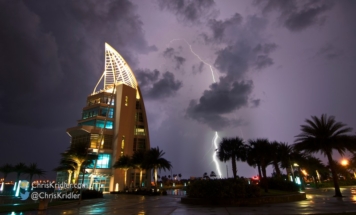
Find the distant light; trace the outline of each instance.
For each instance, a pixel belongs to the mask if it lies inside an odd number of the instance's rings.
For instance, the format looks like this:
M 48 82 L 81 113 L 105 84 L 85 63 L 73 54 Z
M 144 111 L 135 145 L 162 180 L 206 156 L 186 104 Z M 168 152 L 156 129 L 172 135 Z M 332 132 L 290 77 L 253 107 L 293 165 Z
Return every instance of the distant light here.
M 21 180 L 19 180 L 19 183 L 18 183 L 15 196 L 17 197 L 19 195 L 19 191 L 21 182 Z
M 301 185 L 301 181 L 299 177 L 298 176 L 294 179 L 297 179 L 295 181 L 297 184 Z
M 341 165 L 346 166 L 349 164 L 348 160 L 346 159 L 342 159 L 341 161 Z
M 16 181 L 13 188 L 13 191 L 16 191 L 16 187 L 17 183 Z

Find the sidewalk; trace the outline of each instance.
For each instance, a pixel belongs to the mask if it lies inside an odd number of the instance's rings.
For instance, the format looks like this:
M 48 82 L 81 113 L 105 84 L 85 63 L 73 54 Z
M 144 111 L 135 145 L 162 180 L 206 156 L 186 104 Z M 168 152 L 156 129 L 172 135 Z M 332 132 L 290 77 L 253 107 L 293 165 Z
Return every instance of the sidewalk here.
M 80 205 L 74 204 L 59 206 L 51 208 L 44 212 L 38 212 L 8 213 L 12 215 L 35 215 L 39 214 L 44 215 L 80 214 L 87 215 L 92 214 L 109 215 L 113 214 L 128 215 L 194 215 L 204 215 L 202 214 L 217 215 L 248 214 L 321 214 L 344 213 L 356 214 L 356 195 L 352 195 L 350 186 L 346 188 L 341 188 L 342 194 L 346 197 L 340 198 L 331 197 L 335 194 L 333 188 L 323 189 L 306 189 L 307 200 L 296 202 L 273 204 L 269 204 L 253 207 L 210 207 L 194 205 L 187 205 L 180 203 L 180 196 L 147 196 L 125 195 L 105 195 L 104 199 L 86 200 Z

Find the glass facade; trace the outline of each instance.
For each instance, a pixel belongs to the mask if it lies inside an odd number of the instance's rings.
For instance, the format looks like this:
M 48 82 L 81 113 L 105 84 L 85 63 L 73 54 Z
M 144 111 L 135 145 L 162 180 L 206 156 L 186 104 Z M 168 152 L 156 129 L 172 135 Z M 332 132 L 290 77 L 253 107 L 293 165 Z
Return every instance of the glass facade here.
M 109 192 L 110 190 L 109 185 L 110 187 L 110 177 L 104 176 L 94 176 L 94 177 L 92 185 L 92 189 L 104 192 Z M 90 182 L 91 178 L 91 177 L 88 176 L 91 174 L 85 174 L 84 177 L 84 183 L 82 180 L 83 180 L 83 176 L 82 173 L 80 173 L 79 178 L 80 180 L 78 180 L 86 186 L 84 187 L 89 187 Z
M 79 123 L 79 125 L 83 125 L 94 126 L 100 128 L 104 128 L 104 125 L 106 129 L 113 129 L 113 121 L 108 121 L 107 119 L 105 124 L 105 120 L 98 120 L 94 119 L 92 120 L 91 120 Z
M 113 118 L 114 114 L 114 110 L 113 108 L 103 107 L 95 107 L 97 108 L 87 109 L 89 110 L 84 110 L 82 114 L 82 119 L 87 119 L 92 117 L 101 116 L 111 118 Z
M 96 168 L 101 169 L 106 168 L 110 168 L 112 167 L 111 163 L 112 157 L 111 159 L 112 155 L 111 154 L 107 154 L 101 153 L 98 155 L 97 163 L 96 164 Z M 87 167 L 89 168 L 93 168 L 94 166 L 94 164 L 92 164 Z
M 98 98 L 99 97 L 95 98 L 91 98 L 87 100 L 87 106 L 91 106 L 97 104 L 109 104 L 114 105 L 115 103 L 115 99 L 111 96 L 108 94 L 103 94 L 102 96 Z

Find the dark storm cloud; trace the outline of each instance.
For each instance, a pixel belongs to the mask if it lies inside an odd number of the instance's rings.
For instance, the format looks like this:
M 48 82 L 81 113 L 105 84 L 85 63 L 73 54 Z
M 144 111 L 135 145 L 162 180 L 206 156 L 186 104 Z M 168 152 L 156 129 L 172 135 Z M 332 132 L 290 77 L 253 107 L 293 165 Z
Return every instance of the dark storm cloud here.
M 220 42 L 224 37 L 224 35 L 225 29 L 241 24 L 242 20 L 242 16 L 239 14 L 237 13 L 231 18 L 223 21 L 214 19 L 210 19 L 208 25 L 210 28 L 213 34 L 213 39 Z
M 315 54 L 318 56 L 325 58 L 327 60 L 332 60 L 339 57 L 343 55 L 343 51 L 340 49 L 336 48 L 333 44 L 329 43 L 327 43 L 319 49 L 319 51 Z
M 195 100 L 191 101 L 187 110 L 187 116 L 200 122 L 208 125 L 215 130 L 219 130 L 227 126 L 234 124 L 233 121 L 221 115 L 230 113 L 235 110 L 248 105 L 248 101 L 249 95 L 252 91 L 253 85 L 252 81 L 236 81 L 232 82 L 225 78 L 221 78 L 219 82 L 211 85 L 209 90 L 204 91 L 203 96 L 199 99 L 199 103 Z
M 128 1 L 58 1 L 52 2 L 35 0 L 37 1 L 0 1 L 0 71 L 0 94 L 1 100 L 0 123 L 17 125 L 40 127 L 56 127 L 75 123 L 75 119 L 80 118 L 80 111 L 85 102 L 85 98 L 92 91 L 104 68 L 104 42 L 108 42 L 121 53 L 132 67 L 136 62 L 136 53 L 146 54 L 157 49 L 153 46 L 149 46 L 145 40 L 141 21 L 135 11 L 135 6 Z
M 317 1 L 300 1 L 292 0 L 288 1 L 282 0 L 270 0 L 268 1 L 256 0 L 254 4 L 261 6 L 264 13 L 267 13 L 271 11 L 278 11 L 280 15 L 279 20 L 285 27 L 291 31 L 300 31 L 314 25 L 322 25 L 325 20 L 325 12 L 329 10 L 334 6 L 334 2 L 325 0 L 326 1 L 315 0 Z
M 139 83 L 139 86 L 142 88 L 148 86 L 152 83 L 156 82 L 158 79 L 160 72 L 157 70 L 153 70 L 152 73 L 149 69 L 141 70 L 137 69 L 135 73 L 136 73 L 136 78 Z
M 163 99 L 174 96 L 178 90 L 182 87 L 182 82 L 178 80 L 175 80 L 174 74 L 170 72 L 164 72 L 161 79 L 159 79 L 159 74 L 161 73 L 157 70 L 155 70 L 151 71 L 147 69 L 145 70 L 136 70 L 136 76 L 140 87 L 142 92 L 145 99 L 155 100 L 159 99 Z
M 173 61 L 175 65 L 175 69 L 177 69 L 179 70 L 183 64 L 184 64 L 186 60 L 185 58 L 178 55 L 179 53 L 174 50 L 174 48 L 165 48 L 167 49 L 163 52 L 163 56 L 167 58 L 172 60 Z
M 214 64 L 215 68 L 223 75 L 218 82 L 211 85 L 209 90 L 204 91 L 199 100 L 192 100 L 189 105 L 186 112 L 187 117 L 208 125 L 215 130 L 219 130 L 227 126 L 234 126 L 241 125 L 241 122 L 232 119 L 227 115 L 243 107 L 248 107 L 249 100 L 253 107 L 258 107 L 260 100 L 249 98 L 253 88 L 253 82 L 246 79 L 246 73 L 254 68 L 258 69 L 262 69 L 273 64 L 273 60 L 269 55 L 278 47 L 273 43 L 263 43 L 263 39 L 259 37 L 260 32 L 265 28 L 266 22 L 261 18 L 254 16 L 248 17 L 243 24 L 240 14 L 235 14 L 232 18 L 222 21 L 216 20 L 212 20 L 208 23 L 212 34 L 205 34 L 208 42 L 226 44 L 226 47 L 219 50 Z
M 178 20 L 179 21 L 185 24 L 196 24 L 204 22 L 209 18 L 215 17 L 219 12 L 214 8 L 215 4 L 214 0 L 172 0 L 168 1 L 164 0 L 157 0 L 159 7 L 164 10 L 167 10 L 175 14 Z

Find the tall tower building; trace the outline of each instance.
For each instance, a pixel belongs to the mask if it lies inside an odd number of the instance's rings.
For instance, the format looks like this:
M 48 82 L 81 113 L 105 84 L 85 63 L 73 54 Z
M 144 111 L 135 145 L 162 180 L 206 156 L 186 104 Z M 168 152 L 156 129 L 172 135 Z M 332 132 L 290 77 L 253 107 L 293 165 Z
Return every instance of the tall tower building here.
M 71 139 L 71 144 L 83 142 L 88 144 L 89 151 L 98 154 L 98 158 L 96 162 L 86 167 L 86 173 L 84 176 L 84 183 L 94 189 L 100 190 L 104 192 L 124 190 L 124 184 L 125 178 L 124 170 L 112 168 L 113 164 L 123 155 L 131 156 L 136 150 L 148 150 L 150 147 L 148 126 L 145 108 L 141 93 L 136 79 L 132 71 L 129 66 L 118 52 L 106 43 L 105 46 L 105 68 L 103 73 L 92 93 L 87 97 L 86 104 L 82 111 L 82 116 L 75 127 L 68 128 L 67 132 Z M 126 175 L 126 182 L 128 187 L 133 186 L 142 186 L 149 183 L 150 177 L 144 171 L 143 178 L 143 184 L 139 185 L 139 170 L 129 169 Z M 103 89 L 97 90 L 101 85 Z

